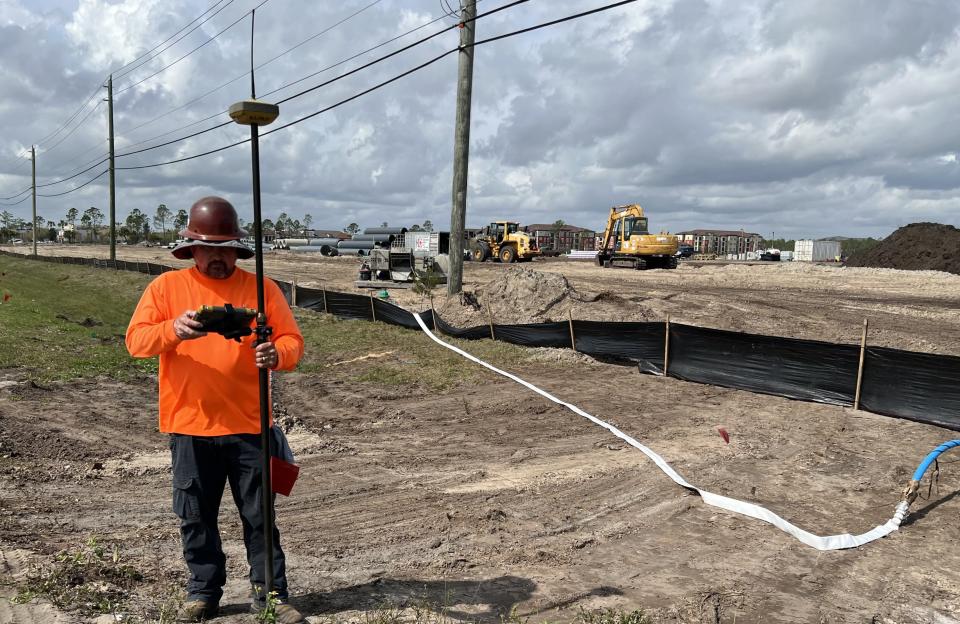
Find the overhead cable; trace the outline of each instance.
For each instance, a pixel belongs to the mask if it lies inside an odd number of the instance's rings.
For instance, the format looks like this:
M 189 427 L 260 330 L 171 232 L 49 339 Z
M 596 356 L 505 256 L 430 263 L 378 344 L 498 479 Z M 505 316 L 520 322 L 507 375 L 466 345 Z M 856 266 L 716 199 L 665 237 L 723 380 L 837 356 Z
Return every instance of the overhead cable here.
M 378 44 L 301 78 L 261 95 L 261 97 L 266 97 L 277 92 L 348 62 L 358 57 L 368 53 L 442 20 L 445 16 L 441 16 Z M 182 105 L 168 111 L 148 121 L 115 136 L 120 137 L 152 123 L 166 116 L 184 108 L 249 75 L 250 72 L 246 72 Z M 124 147 L 128 149 L 174 133 L 215 118 L 227 113 L 226 109 L 186 125 Z M 256 66 L 254 70 L 258 70 L 281 57 L 322 33 L 318 33 L 278 55 Z M 334 25 L 338 25 L 377 3 L 374 2 Z M 327 32 L 331 27 L 321 32 Z
M 75 174 L 59 179 L 55 181 L 36 185 L 38 188 L 42 188 L 56 185 L 75 178 L 108 161 L 110 157 L 108 157 L 101 160 L 95 164 Z
M 50 146 L 44 148 L 43 153 L 48 154 L 68 138 L 78 129 L 83 126 L 84 122 L 103 104 L 103 100 L 100 100 L 70 131 L 61 137 L 57 142 Z
M 374 60 L 337 77 L 319 84 L 276 102 L 279 105 L 302 96 L 316 90 L 356 73 L 373 65 L 381 62 L 424 43 L 448 31 L 459 28 L 459 23 L 447 27 L 419 40 L 400 48 L 395 51 Z M 489 16 L 504 10 L 529 1 L 530 0 L 514 0 L 514 1 L 484 13 L 476 15 L 476 16 L 467 21 L 472 22 L 484 17 Z M 456 48 L 443 54 L 445 55 L 450 52 L 459 50 Z
M 421 64 L 336 103 L 261 134 L 261 137 L 283 130 L 343 105 L 433 64 L 453 53 L 460 51 L 461 46 L 443 52 Z M 622 0 L 615 3 L 578 13 L 500 35 L 480 40 L 468 47 L 474 47 L 541 29 L 550 26 L 584 17 L 636 2 L 638 0 Z M 152 168 L 183 162 L 229 149 L 247 143 L 251 139 L 244 139 L 225 146 L 190 156 L 153 164 L 127 167 L 116 167 L 117 170 L 132 170 Z M 473 20 L 530 0 L 517 0 L 517 1 L 481 15 L 477 15 Z M 284 102 L 309 92 L 322 85 L 277 102 Z M 396 53 L 393 53 L 367 65 L 377 62 Z M 222 126 L 233 122 L 225 122 Z M 432 34 L 428 39 L 436 36 Z M 139 152 L 132 152 L 127 155 Z
M 100 91 L 103 85 L 99 83 L 94 91 L 68 119 L 55 130 L 36 142 L 37 145 L 42 145 L 48 140 L 50 140 L 68 126 L 76 117 L 80 115 L 87 105 Z
M 184 26 L 165 40 L 147 52 L 114 71 L 121 72 L 121 77 L 137 68 L 135 66 L 126 72 L 121 71 L 155 51 L 195 22 L 201 19 L 205 15 L 222 3 L 225 0 L 217 0 L 217 2 L 210 7 L 199 16 Z M 47 141 L 51 139 L 67 127 L 83 110 L 87 105 L 99 92 L 103 85 L 99 83 L 97 87 L 93 92 L 83 103 L 61 126 L 38 141 L 37 144 L 42 145 Z M 189 32 L 184 35 L 185 36 L 214 16 L 221 10 L 233 2 L 235 0 L 227 0 L 227 4 L 221 7 L 215 12 Z M 45 151 L 48 152 L 57 146 L 53 145 Z M 82 125 L 82 120 L 78 125 Z M 92 114 L 88 113 L 87 117 Z M 57 143 L 58 145 L 63 139 Z
M 106 169 L 93 178 L 82 184 L 67 191 L 59 193 L 53 194 L 38 194 L 39 197 L 56 197 L 66 195 L 70 193 L 74 192 L 83 188 L 104 175 L 109 172 L 109 169 Z
M 13 195 L 6 197 L 0 197 L 0 200 L 10 200 L 14 199 L 28 192 L 34 187 L 31 185 Z
M 7 207 L 13 206 L 20 205 L 18 204 L 22 203 L 33 196 L 32 195 L 28 195 L 15 202 L 9 203 L 4 202 L 0 202 L 0 206 L 9 206 Z
M 115 78 L 123 77 L 128 74 L 156 58 L 165 51 L 193 32 L 211 18 L 231 4 L 235 0 L 227 0 L 227 3 L 187 32 L 175 41 L 152 57 L 126 71 L 122 71 L 149 55 L 178 35 L 195 22 L 199 20 L 225 0 L 218 0 L 199 16 L 181 28 L 159 44 L 155 46 L 150 50 L 114 71 L 113 74 Z
M 114 95 L 120 94 L 153 78 L 196 52 L 207 45 L 245 19 L 253 11 L 259 8 L 271 0 L 262 0 L 259 4 L 226 27 L 187 53 L 161 68 L 152 74 L 119 90 L 115 91 Z
M 340 80 L 392 57 L 400 53 L 422 44 L 442 34 L 458 27 L 457 25 L 452 25 L 436 32 L 388 54 L 373 60 L 346 73 L 280 101 L 276 104 L 283 103 Z M 148 151 L 173 144 L 232 124 L 232 119 L 200 131 L 153 146 L 116 155 L 116 158 L 127 156 Z M 514 2 L 484 14 L 478 15 L 476 19 L 522 3 L 528 2 L 530 0 L 515 0 Z M 291 85 L 286 85 L 264 95 L 269 95 Z M 224 111 L 206 119 L 208 119 L 222 115 Z M 324 71 L 330 68 L 326 68 L 318 72 L 314 72 L 311 76 Z M 310 77 L 309 76 L 295 82 L 298 82 Z M 347 61 L 340 61 L 339 65 Z

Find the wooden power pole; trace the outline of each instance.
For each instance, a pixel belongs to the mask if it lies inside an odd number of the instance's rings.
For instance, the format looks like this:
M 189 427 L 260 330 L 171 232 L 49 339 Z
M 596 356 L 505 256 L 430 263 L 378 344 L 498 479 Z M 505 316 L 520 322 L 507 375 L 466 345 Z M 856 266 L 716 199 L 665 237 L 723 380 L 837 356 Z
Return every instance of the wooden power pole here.
M 37 216 L 37 204 L 36 181 L 36 157 L 35 146 L 31 146 L 32 180 L 32 254 L 37 257 L 37 230 L 36 226 Z
M 460 44 L 458 70 L 457 101 L 453 171 L 451 220 L 450 231 L 450 267 L 447 292 L 451 295 L 460 293 L 462 289 L 466 202 L 468 171 L 470 124 L 475 30 L 476 0 L 461 0 Z
M 116 261 L 116 226 L 115 203 L 115 159 L 114 136 L 113 98 L 112 73 L 109 77 L 107 86 L 108 94 L 108 130 L 109 152 L 109 191 L 110 247 L 110 261 Z

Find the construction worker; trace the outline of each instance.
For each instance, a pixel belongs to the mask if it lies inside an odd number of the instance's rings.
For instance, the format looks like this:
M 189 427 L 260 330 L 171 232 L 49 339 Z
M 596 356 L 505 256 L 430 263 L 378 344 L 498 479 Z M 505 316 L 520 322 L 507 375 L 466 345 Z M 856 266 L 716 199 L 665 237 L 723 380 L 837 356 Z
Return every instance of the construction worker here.
M 194 260 L 194 267 L 163 273 L 147 286 L 128 326 L 126 337 L 127 349 L 133 357 L 159 357 L 159 431 L 169 434 L 172 457 L 173 507 L 180 519 L 183 552 L 190 573 L 186 599 L 177 621 L 197 622 L 217 616 L 226 578 L 225 558 L 217 523 L 221 498 L 228 481 L 241 519 L 252 588 L 253 611 L 261 612 L 267 602 L 263 592 L 265 553 L 261 499 L 261 459 L 258 369 L 292 370 L 303 355 L 303 338 L 281 290 L 271 279 L 264 280 L 265 311 L 272 333 L 270 340 L 252 349 L 256 336 L 248 335 L 239 341 L 204 332 L 195 317 L 201 305 L 257 308 L 256 276 L 236 266 L 237 260 L 251 258 L 255 253 L 240 240 L 247 234 L 240 229 L 235 209 L 225 198 L 204 197 L 191 206 L 188 225 L 179 235 L 185 240 L 171 251 L 176 258 Z M 284 556 L 276 527 L 274 531 L 274 580 L 276 623 L 293 624 L 304 621 L 300 613 L 286 602 L 288 594 Z

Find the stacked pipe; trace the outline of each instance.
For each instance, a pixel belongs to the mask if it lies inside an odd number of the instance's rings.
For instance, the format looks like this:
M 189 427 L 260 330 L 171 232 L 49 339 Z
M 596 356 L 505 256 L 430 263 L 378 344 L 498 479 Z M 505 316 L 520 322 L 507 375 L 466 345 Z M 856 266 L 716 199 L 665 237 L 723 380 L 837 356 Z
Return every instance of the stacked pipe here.
M 321 238 L 317 239 L 303 238 L 285 239 L 284 246 L 294 252 L 318 252 L 325 256 L 349 255 L 364 256 L 369 255 L 370 251 L 377 247 L 390 247 L 396 237 L 406 233 L 408 228 L 400 227 L 373 227 L 364 229 L 363 234 L 354 234 L 351 239 L 345 240 L 334 238 Z
M 341 239 L 333 238 L 326 238 L 310 239 L 302 238 L 300 239 L 287 239 L 285 242 L 288 248 L 294 252 L 317 252 L 325 256 L 334 256 L 338 255 L 338 251 L 337 247 Z

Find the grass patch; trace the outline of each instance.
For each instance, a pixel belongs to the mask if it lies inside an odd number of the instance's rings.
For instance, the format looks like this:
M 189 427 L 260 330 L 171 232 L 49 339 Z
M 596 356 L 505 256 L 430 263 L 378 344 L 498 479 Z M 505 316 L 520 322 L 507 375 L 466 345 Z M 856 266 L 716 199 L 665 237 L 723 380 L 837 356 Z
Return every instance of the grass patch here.
M 130 357 L 124 345 L 126 326 L 143 290 L 152 277 L 132 272 L 96 269 L 74 265 L 65 265 L 0 256 L 0 299 L 6 299 L 0 306 L 0 368 L 23 368 L 34 378 L 43 381 L 63 380 L 101 375 L 117 379 L 128 379 L 157 371 L 157 359 L 137 360 Z
M 55 555 L 52 562 L 29 574 L 14 598 L 13 603 L 22 604 L 42 599 L 63 610 L 78 612 L 85 615 L 108 614 L 123 608 L 131 589 L 144 580 L 144 576 L 134 568 L 123 563 L 119 549 L 115 544 L 101 544 L 96 537 L 91 537 L 79 548 L 62 551 Z
M 381 323 L 340 319 L 331 315 L 298 310 L 297 319 L 306 342 L 306 352 L 299 370 L 309 373 L 340 372 L 333 364 L 371 353 L 394 350 L 393 356 L 349 367 L 345 372 L 351 380 L 387 386 L 410 386 L 439 391 L 461 384 L 489 378 L 488 371 L 452 352 L 437 345 L 427 336 L 421 332 Z M 498 367 L 514 368 L 529 361 L 529 350 L 519 346 L 489 340 L 467 341 L 443 337 L 453 344 Z
M 581 607 L 574 624 L 651 624 L 651 620 L 642 609 L 630 611 L 626 611 L 618 609 L 608 608 L 593 610 L 586 610 Z
M 97 376 L 126 380 L 157 372 L 157 358 L 139 359 L 130 357 L 123 342 L 126 327 L 142 292 L 153 277 L 132 272 L 49 263 L 0 255 L 0 300 L 7 292 L 10 298 L 0 305 L 0 368 L 22 368 L 36 381 L 54 381 Z M 306 352 L 299 368 L 300 372 L 332 374 L 352 381 L 388 387 L 410 387 L 437 391 L 490 378 L 487 371 L 450 351 L 441 348 L 421 332 L 377 322 L 343 320 L 331 315 L 296 309 L 297 319 L 305 338 Z M 516 371 L 529 363 L 530 351 L 523 347 L 490 340 L 468 341 L 444 338 L 495 365 Z M 389 357 L 331 369 L 333 363 L 388 350 L 396 352 Z

